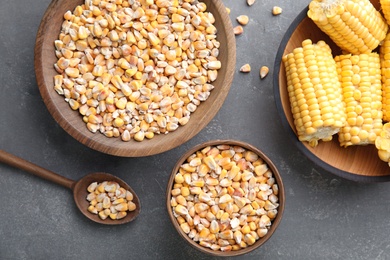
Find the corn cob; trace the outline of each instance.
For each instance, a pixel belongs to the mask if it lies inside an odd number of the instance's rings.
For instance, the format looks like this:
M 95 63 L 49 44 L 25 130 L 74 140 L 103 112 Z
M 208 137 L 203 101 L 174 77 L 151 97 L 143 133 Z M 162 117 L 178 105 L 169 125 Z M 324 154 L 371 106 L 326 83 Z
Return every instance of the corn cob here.
M 382 77 L 382 102 L 383 120 L 389 122 L 390 120 L 390 34 L 388 34 L 382 44 L 380 50 L 381 67 Z
M 332 140 L 332 135 L 338 132 L 345 122 L 345 114 L 342 99 L 341 89 L 337 74 L 336 65 L 332 55 L 330 47 L 323 41 L 313 44 L 311 40 L 307 39 L 302 42 L 302 47 L 294 49 L 292 53 L 286 55 L 282 58 L 285 66 L 290 103 L 299 140 L 308 142 L 313 147 L 317 146 L 319 140 L 328 141 Z
M 387 124 L 384 124 L 379 136 L 377 137 L 375 141 L 375 145 L 378 150 L 378 155 L 381 160 L 387 162 L 389 165 L 390 167 L 390 123 L 385 123 Z
M 355 54 L 369 53 L 376 48 L 385 37 L 388 29 L 388 25 L 383 17 L 375 8 L 369 0 L 312 0 L 309 6 L 308 17 L 343 50 L 348 53 Z
M 336 56 L 335 58 L 338 73 L 341 84 L 347 120 L 345 126 L 340 129 L 339 136 L 339 141 L 341 146 L 346 147 L 353 145 L 359 145 L 374 144 L 377 136 L 379 135 L 382 128 L 382 102 L 381 80 L 380 61 L 379 54 L 375 53 L 370 54 L 350 55 L 352 54 Z
M 390 24 L 390 0 L 380 0 L 380 4 L 381 6 L 382 12 L 385 18 L 387 23 Z

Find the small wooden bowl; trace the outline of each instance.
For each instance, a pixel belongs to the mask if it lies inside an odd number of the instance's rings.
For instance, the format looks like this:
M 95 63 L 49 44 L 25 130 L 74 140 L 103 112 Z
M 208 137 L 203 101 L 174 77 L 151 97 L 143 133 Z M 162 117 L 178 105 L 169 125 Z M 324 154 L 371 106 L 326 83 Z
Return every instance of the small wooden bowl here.
M 181 237 L 193 247 L 202 252 L 210 255 L 217 256 L 228 257 L 242 255 L 250 252 L 258 248 L 266 242 L 274 233 L 281 221 L 285 205 L 285 194 L 284 187 L 281 176 L 278 170 L 269 158 L 261 151 L 255 147 L 247 143 L 233 140 L 213 140 L 200 144 L 199 144 L 187 151 L 178 161 L 172 171 L 168 183 L 166 193 L 166 206 L 171 222 Z M 189 237 L 181 228 L 176 218 L 173 213 L 171 202 L 172 197 L 171 193 L 175 180 L 175 176 L 179 171 L 181 165 L 185 162 L 188 157 L 197 151 L 199 151 L 208 146 L 216 146 L 218 145 L 224 145 L 239 146 L 255 153 L 268 165 L 268 167 L 272 172 L 276 182 L 279 188 L 278 201 L 279 204 L 277 216 L 272 222 L 272 224 L 265 236 L 259 239 L 252 245 L 246 248 L 235 251 L 230 251 L 226 252 L 209 249 L 200 245 Z
M 70 108 L 68 103 L 64 101 L 64 97 L 57 94 L 53 88 L 54 84 L 53 77 L 57 74 L 53 66 L 56 61 L 54 42 L 59 36 L 64 13 L 69 10 L 73 11 L 76 6 L 82 4 L 84 0 L 53 0 L 48 7 L 41 22 L 37 35 L 35 49 L 35 69 L 38 86 L 44 102 L 51 114 L 60 126 L 69 134 L 84 145 L 101 152 L 113 155 L 127 157 L 138 157 L 156 154 L 164 152 L 180 145 L 189 140 L 204 128 L 212 119 L 220 109 L 229 91 L 233 78 L 235 68 L 236 56 L 236 46 L 231 21 L 221 0 L 204 0 L 210 12 L 214 15 L 216 21 L 214 25 L 218 29 L 217 38 L 221 44 L 219 59 L 222 63 L 222 67 L 219 71 L 218 78 L 213 84 L 215 88 L 208 99 L 200 105 L 192 115 L 187 125 L 180 127 L 175 131 L 168 134 L 157 135 L 151 140 L 123 142 L 120 138 L 108 138 L 100 133 L 93 134 L 86 127 L 78 111 L 74 111 Z
M 311 147 L 305 142 L 303 143 L 298 140 L 289 101 L 284 64 L 281 60 L 284 55 L 293 51 L 294 48 L 300 47 L 303 40 L 310 39 L 315 43 L 322 39 L 331 46 L 333 55 L 337 55 L 341 54 L 340 48 L 335 45 L 326 34 L 321 31 L 307 15 L 308 7 L 300 13 L 290 26 L 283 38 L 276 57 L 274 69 L 274 88 L 275 100 L 280 117 L 284 126 L 287 130 L 290 137 L 301 152 L 315 163 L 331 173 L 350 180 L 365 182 L 371 182 L 390 181 L 390 168 L 387 163 L 380 160 L 377 154 L 377 150 L 374 145 L 360 146 L 341 148 L 336 135 L 331 142 L 322 142 L 315 148 Z M 372 0 L 373 5 L 379 10 L 379 1 Z

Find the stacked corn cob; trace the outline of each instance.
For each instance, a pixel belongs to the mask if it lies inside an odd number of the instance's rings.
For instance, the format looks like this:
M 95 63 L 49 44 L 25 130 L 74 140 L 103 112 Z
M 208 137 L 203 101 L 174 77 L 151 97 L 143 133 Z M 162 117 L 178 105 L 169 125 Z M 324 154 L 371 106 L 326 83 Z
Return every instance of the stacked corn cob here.
M 378 155 L 380 159 L 388 163 L 390 167 L 390 123 L 385 123 L 387 124 L 384 124 L 379 136 L 376 138 L 375 145 L 378 150 Z
M 347 119 L 345 124 L 341 129 L 339 133 L 339 139 L 340 145 L 346 147 L 352 145 L 357 145 L 374 144 L 376 138 L 379 134 L 382 128 L 382 102 L 381 79 L 380 61 L 378 53 L 369 53 L 371 54 L 350 55 L 352 54 L 336 56 L 335 59 L 339 77 L 341 83 Z
M 317 26 L 324 32 L 341 48 L 347 52 L 353 54 L 369 53 L 376 48 L 385 37 L 388 29 L 385 21 L 379 12 L 374 7 L 369 0 L 312 0 L 309 6 L 308 17 L 310 17 Z
M 382 102 L 383 106 L 382 111 L 383 109 L 383 120 L 386 121 L 390 121 L 390 34 L 388 34 L 383 42 L 383 43 L 380 48 L 381 68 L 382 82 L 383 100 Z
M 380 48 L 381 69 L 382 77 L 382 102 L 383 120 L 386 122 L 390 122 L 390 33 L 388 33 L 382 44 Z M 390 165 L 390 123 L 384 123 L 383 127 L 379 137 L 378 136 L 375 142 L 375 145 L 378 150 L 378 155 L 380 159 L 386 162 Z M 390 0 L 380 0 L 382 11 L 386 20 L 389 25 L 390 23 Z
M 332 136 L 339 131 L 344 124 L 345 120 L 345 114 L 342 99 L 340 84 L 337 77 L 336 65 L 329 46 L 325 42 L 321 41 L 313 45 L 311 40 L 305 40 L 302 44 L 302 48 L 297 48 L 291 53 L 282 58 L 286 68 L 288 90 L 291 107 L 298 136 L 300 141 L 308 141 L 311 146 L 317 146 L 319 140 L 328 141 L 332 140 Z
M 369 0 L 312 0 L 309 6 L 308 17 L 342 49 L 343 55 L 333 57 L 329 47 L 322 41 L 314 44 L 309 40 L 303 41 L 302 46 L 297 48 L 291 53 L 283 57 L 286 72 L 288 89 L 291 107 L 298 136 L 300 141 L 308 141 L 311 146 L 317 146 L 318 140 L 329 141 L 337 132 L 340 145 L 343 146 L 375 144 L 378 150 L 379 158 L 390 163 L 390 123 L 383 125 L 382 121 L 390 122 L 390 32 L 387 36 L 390 20 L 390 0 L 380 0 L 381 7 L 384 17 L 375 8 Z M 336 71 L 337 82 L 331 82 L 332 90 L 327 93 L 324 82 L 330 83 L 329 76 L 333 74 L 329 71 Z M 327 71 L 327 73 L 310 73 L 315 67 L 317 71 Z M 373 51 L 379 47 L 380 54 Z
M 382 9 L 382 11 L 386 20 L 389 25 L 390 23 L 390 0 L 380 0 L 380 4 Z

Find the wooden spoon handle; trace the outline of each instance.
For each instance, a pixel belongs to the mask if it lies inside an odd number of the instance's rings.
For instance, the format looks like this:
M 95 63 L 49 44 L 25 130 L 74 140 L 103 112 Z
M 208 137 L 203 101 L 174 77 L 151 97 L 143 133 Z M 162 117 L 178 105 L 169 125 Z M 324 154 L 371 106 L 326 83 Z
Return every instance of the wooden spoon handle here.
M 66 178 L 48 170 L 34 164 L 18 157 L 14 155 L 8 153 L 2 150 L 0 150 L 0 162 L 2 162 L 9 165 L 26 171 L 44 179 L 48 180 L 61 185 L 70 189 L 74 189 L 73 188 L 75 181 Z

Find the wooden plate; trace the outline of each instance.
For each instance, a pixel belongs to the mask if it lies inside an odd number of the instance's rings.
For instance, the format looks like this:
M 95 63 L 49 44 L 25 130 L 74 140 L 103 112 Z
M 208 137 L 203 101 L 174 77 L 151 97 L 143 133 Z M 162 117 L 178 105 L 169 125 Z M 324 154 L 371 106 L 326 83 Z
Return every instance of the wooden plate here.
M 224 6 L 221 0 L 204 0 L 209 10 L 213 14 L 216 20 L 215 25 L 218 31 L 217 38 L 221 42 L 219 58 L 222 64 L 217 80 L 213 84 L 215 87 L 207 101 L 203 102 L 192 115 L 188 124 L 166 135 L 165 134 L 157 135 L 151 140 L 123 142 L 120 138 L 108 138 L 99 133 L 94 134 L 87 130 L 86 126 L 78 112 L 71 110 L 67 102 L 65 102 L 63 96 L 58 95 L 53 88 L 53 78 L 56 72 L 53 66 L 57 59 L 55 55 L 54 42 L 58 37 L 63 19 L 64 13 L 69 10 L 73 11 L 76 6 L 82 4 L 84 0 L 53 0 L 48 7 L 41 22 L 37 35 L 35 49 L 35 69 L 37 81 L 42 98 L 52 116 L 61 127 L 69 134 L 84 145 L 101 152 L 113 155 L 127 157 L 138 157 L 156 154 L 164 152 L 180 145 L 192 138 L 208 124 L 220 109 L 229 91 L 233 78 L 235 68 L 236 56 L 236 47 L 232 24 Z
M 274 71 L 279 73 L 274 73 L 274 92 L 276 105 L 283 124 L 287 130 L 289 136 L 300 151 L 315 163 L 329 172 L 344 178 L 356 181 L 367 182 L 373 182 L 390 181 L 390 168 L 387 163 L 380 160 L 377 154 L 377 150 L 374 145 L 350 147 L 346 148 L 341 148 L 336 135 L 331 142 L 321 142 L 317 147 L 313 148 L 306 143 L 300 142 L 297 137 L 289 102 L 286 84 L 285 68 L 281 60 L 284 55 L 291 52 L 294 48 L 299 47 L 304 39 L 312 39 L 313 42 L 323 40 L 331 46 L 334 55 L 340 54 L 341 50 L 330 40 L 328 36 L 321 31 L 307 16 L 308 6 L 300 13 L 290 26 L 283 38 L 278 51 L 275 62 Z M 379 11 L 379 1 L 372 1 L 372 3 Z

